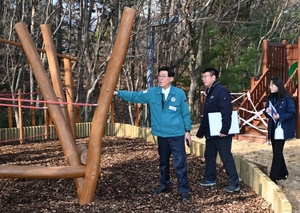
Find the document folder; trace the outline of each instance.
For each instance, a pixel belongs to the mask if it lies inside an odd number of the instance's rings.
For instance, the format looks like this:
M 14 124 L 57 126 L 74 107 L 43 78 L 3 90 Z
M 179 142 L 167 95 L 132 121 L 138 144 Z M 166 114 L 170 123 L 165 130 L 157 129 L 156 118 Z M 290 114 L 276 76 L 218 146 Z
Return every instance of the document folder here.
M 213 136 L 218 136 L 222 127 L 221 114 L 220 112 L 215 112 L 211 113 L 208 113 L 208 118 L 210 131 L 210 135 Z M 237 111 L 233 111 L 232 114 L 232 120 L 230 129 L 228 133 L 229 134 L 238 134 L 240 133 L 239 124 L 238 114 Z

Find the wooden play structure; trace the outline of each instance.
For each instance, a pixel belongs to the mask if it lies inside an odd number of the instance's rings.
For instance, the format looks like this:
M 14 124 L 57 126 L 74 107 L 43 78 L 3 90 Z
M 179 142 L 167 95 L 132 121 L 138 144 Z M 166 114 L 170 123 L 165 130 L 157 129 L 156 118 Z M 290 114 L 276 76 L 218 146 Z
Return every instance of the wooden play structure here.
M 265 123 L 267 122 L 265 117 L 261 110 L 265 108 L 266 96 L 269 92 L 269 86 L 268 88 L 269 79 L 273 77 L 281 77 L 285 83 L 285 87 L 288 93 L 293 96 L 296 104 L 296 138 L 300 138 L 300 115 L 299 113 L 300 99 L 298 98 L 300 94 L 300 90 L 298 82 L 300 81 L 300 70 L 298 61 L 300 61 L 300 49 L 298 46 L 300 43 L 300 36 L 298 39 L 298 44 L 287 44 L 286 40 L 281 43 L 272 43 L 267 40 L 263 40 L 262 74 L 258 80 L 251 78 L 251 87 L 240 106 L 239 115 L 247 123 L 242 121 L 241 134 L 237 135 L 237 140 L 244 140 L 265 143 L 267 140 L 267 136 Z
M 46 168 L 27 166 L 0 166 L 0 178 L 73 178 L 79 198 L 79 204 L 86 204 L 93 201 L 95 191 L 100 171 L 99 167 L 100 163 L 102 143 L 102 138 L 104 134 L 106 119 L 109 109 L 114 91 L 122 64 L 126 55 L 136 11 L 125 6 L 115 42 L 107 68 L 106 73 L 98 100 L 98 105 L 93 117 L 88 150 L 86 166 L 81 163 L 79 155 L 76 148 L 74 133 L 74 122 L 70 122 L 69 112 L 65 105 L 52 104 L 48 104 L 48 110 L 53 122 L 67 162 L 69 166 L 63 167 L 44 167 Z M 44 100 L 56 102 L 60 101 L 65 102 L 57 59 L 52 37 L 50 30 L 50 26 L 46 25 L 41 26 L 47 56 L 51 75 L 52 85 L 39 57 L 36 49 L 25 24 L 25 23 L 16 23 L 15 28 L 29 63 L 30 64 Z M 71 72 L 70 60 L 66 60 L 64 64 L 66 71 Z M 72 78 L 70 73 L 65 78 Z M 70 96 L 68 101 L 73 100 Z M 68 108 L 72 111 L 74 109 Z

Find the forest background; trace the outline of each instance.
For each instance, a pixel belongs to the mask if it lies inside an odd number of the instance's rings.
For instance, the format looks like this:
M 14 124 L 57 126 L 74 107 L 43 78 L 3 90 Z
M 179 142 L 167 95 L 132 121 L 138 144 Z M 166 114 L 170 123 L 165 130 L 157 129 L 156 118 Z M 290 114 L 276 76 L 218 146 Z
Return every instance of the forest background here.
M 220 80 L 232 93 L 240 93 L 249 89 L 251 76 L 258 79 L 261 74 L 262 42 L 265 38 L 272 42 L 281 42 L 286 39 L 289 44 L 297 43 L 300 27 L 300 3 L 296 0 L 121 0 L 103 0 L 99 1 L 87 0 L 0 0 L 0 38 L 16 42 L 20 42 L 13 26 L 19 22 L 23 22 L 28 26 L 28 30 L 37 48 L 44 48 L 40 25 L 45 24 L 50 24 L 53 35 L 53 39 L 57 53 L 67 54 L 79 58 L 72 65 L 74 84 L 74 102 L 81 103 L 96 103 L 119 25 L 124 7 L 130 7 L 136 10 L 135 20 L 126 57 L 124 61 L 116 89 L 122 89 L 135 91 L 145 89 L 150 86 L 157 85 L 157 69 L 161 66 L 166 65 L 174 67 L 176 74 L 174 85 L 178 86 L 186 91 L 193 122 L 198 123 L 201 106 L 199 102 L 203 85 L 201 81 L 201 70 L 207 67 L 214 67 L 220 70 Z M 19 88 L 21 88 L 25 98 L 32 100 L 42 100 L 41 95 L 30 66 L 22 48 L 0 42 L 0 95 L 10 94 L 14 99 Z M 134 105 L 115 100 L 116 112 L 116 122 L 134 124 Z M 86 106 L 80 108 L 81 120 L 87 122 L 92 120 L 94 107 Z M 6 107 L 0 105 L 0 128 L 7 128 L 7 112 Z M 140 126 L 146 125 L 146 106 L 140 105 Z M 38 53 L 45 69 L 49 73 L 46 53 Z M 35 112 L 38 124 L 43 125 L 43 110 Z M 24 112 L 24 122 L 30 123 L 30 110 Z M 18 109 L 14 108 L 15 125 L 18 126 Z M 58 58 L 63 80 L 64 74 L 62 60 Z M 42 106 L 42 103 L 32 102 L 31 106 Z

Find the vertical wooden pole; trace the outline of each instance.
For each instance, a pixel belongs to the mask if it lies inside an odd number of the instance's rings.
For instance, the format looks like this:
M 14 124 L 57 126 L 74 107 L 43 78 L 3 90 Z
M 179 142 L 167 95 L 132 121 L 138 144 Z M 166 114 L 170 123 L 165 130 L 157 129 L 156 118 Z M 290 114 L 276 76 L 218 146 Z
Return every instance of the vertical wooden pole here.
M 111 123 L 115 123 L 115 108 L 114 99 L 112 99 L 111 104 Z
M 74 102 L 73 93 L 73 82 L 71 64 L 71 60 L 69 59 L 64 58 L 63 60 L 64 64 L 65 76 L 66 98 L 68 103 L 72 103 Z M 75 120 L 74 107 L 72 104 L 68 104 L 67 106 L 69 117 L 69 119 L 73 136 L 75 139 L 76 137 L 76 127 Z
M 41 93 L 44 99 L 44 100 L 58 102 L 57 97 L 53 89 L 50 81 L 41 61 L 37 52 L 36 48 L 28 31 L 26 24 L 22 22 L 15 24 L 15 29 L 21 42 L 22 46 L 33 71 L 36 80 L 40 88 Z M 67 161 L 70 166 L 77 166 L 81 164 L 76 148 L 73 136 L 67 123 L 61 108 L 60 105 L 48 103 L 48 108 L 49 112 L 55 126 L 65 157 Z M 80 191 L 79 190 L 82 186 L 83 182 L 83 178 L 74 178 L 75 183 L 78 195 L 79 195 Z
M 263 56 L 262 61 L 262 73 L 263 75 L 266 71 L 268 67 L 268 50 L 269 52 L 268 48 L 269 50 L 268 45 L 268 40 L 266 39 L 264 40 L 263 41 L 263 47 L 262 52 Z
M 103 82 L 98 100 L 98 106 L 95 111 L 92 122 L 89 143 L 87 163 L 84 181 L 82 189 L 80 196 L 79 204 L 85 204 L 93 201 L 94 194 L 98 180 L 99 174 L 100 173 L 99 169 L 101 154 L 102 143 L 102 139 L 104 132 L 107 116 L 109 109 L 114 91 L 121 68 L 123 62 L 126 54 L 130 38 L 131 31 L 133 24 L 136 10 L 126 7 L 125 6 L 118 31 L 114 45 Z
M 8 128 L 12 128 L 13 127 L 12 116 L 12 107 L 8 107 L 7 109 L 8 113 Z
M 134 107 L 135 105 L 135 126 L 139 126 L 139 110 L 138 103 L 135 103 Z
M 80 106 L 78 105 L 76 105 L 76 122 L 79 123 L 81 122 L 80 113 Z
M 32 126 L 36 126 L 35 112 L 34 108 L 32 108 L 30 109 L 31 115 L 31 124 Z M 32 104 L 31 106 L 33 106 Z
M 51 30 L 50 25 L 46 24 L 42 24 L 44 25 L 41 25 L 41 29 L 44 41 L 49 67 L 50 72 L 54 90 L 56 94 L 58 97 L 58 101 L 62 102 L 66 102 L 65 95 L 63 90 L 60 72 L 54 43 L 53 42 Z M 65 104 L 61 104 L 62 111 L 64 115 L 68 125 L 70 126 L 70 130 L 71 132 L 71 127 L 69 124 L 69 117 L 67 107 Z
M 47 105 L 45 102 L 44 107 L 45 107 L 44 112 L 44 127 L 45 133 L 44 133 L 46 141 L 48 138 L 49 140 L 49 113 L 47 107 L 46 109 Z
M 24 136 L 23 121 L 23 115 L 22 106 L 21 97 L 22 99 L 21 89 L 18 89 L 18 105 L 19 121 L 19 136 L 20 144 L 23 144 L 24 140 Z
M 286 82 L 288 79 L 288 75 L 289 67 L 287 57 L 287 44 L 288 46 L 287 40 L 282 40 L 282 42 L 280 43 L 284 44 L 284 47 L 282 52 L 282 56 L 280 58 L 280 63 L 282 64 L 283 70 L 281 71 L 283 76 L 283 82 Z

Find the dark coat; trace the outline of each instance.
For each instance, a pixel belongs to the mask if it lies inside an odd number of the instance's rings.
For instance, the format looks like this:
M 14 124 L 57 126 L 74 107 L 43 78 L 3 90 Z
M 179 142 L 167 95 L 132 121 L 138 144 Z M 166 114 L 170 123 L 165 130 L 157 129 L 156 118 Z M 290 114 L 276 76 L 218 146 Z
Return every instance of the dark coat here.
M 222 127 L 220 131 L 220 133 L 225 134 L 227 135 L 231 126 L 231 119 L 232 111 L 231 96 L 228 90 L 223 86 L 222 86 L 218 80 L 216 80 L 211 87 L 206 90 L 206 97 L 203 116 L 200 126 L 196 135 L 197 137 L 201 138 L 205 136 L 207 138 L 212 138 L 217 137 L 219 136 L 215 136 L 211 137 L 210 134 L 208 117 L 208 113 L 215 112 L 219 112 L 221 113 L 222 121 Z M 228 135 L 232 137 L 234 135 Z
M 295 103 L 293 99 L 290 95 L 287 95 L 286 97 L 281 100 L 276 102 L 277 101 L 272 100 L 274 96 L 268 96 L 268 100 L 266 104 L 265 109 L 269 107 L 269 101 L 275 103 L 274 106 L 276 110 L 280 117 L 279 118 L 276 122 L 277 123 L 274 122 L 271 116 L 266 113 L 264 114 L 269 118 L 268 121 L 268 137 L 269 139 L 274 138 L 274 137 L 275 136 L 270 134 L 272 133 L 274 134 L 274 131 L 270 131 L 276 127 L 278 122 L 281 122 L 281 126 L 284 131 L 284 139 L 290 139 L 295 137 L 295 118 L 296 114 Z

